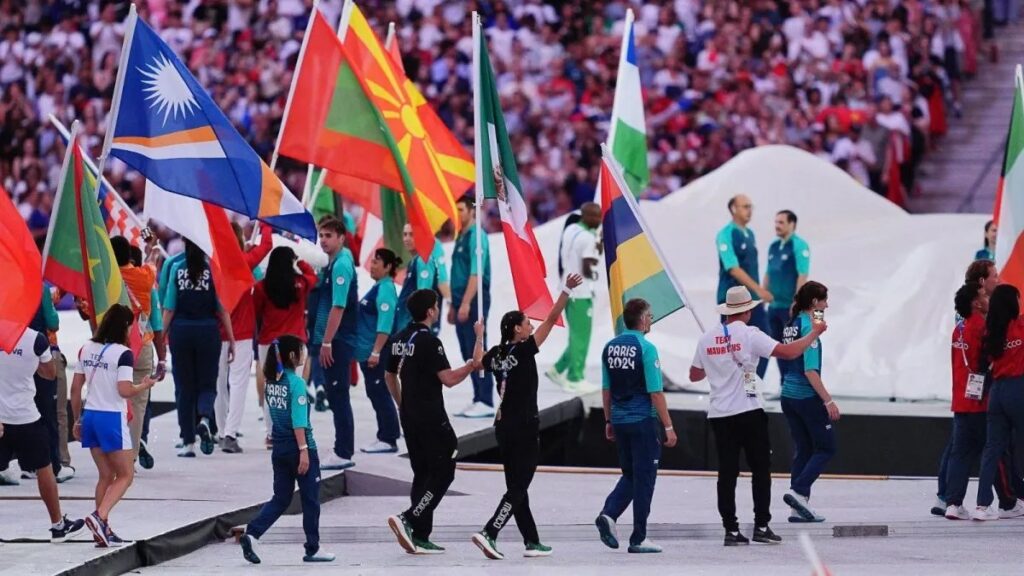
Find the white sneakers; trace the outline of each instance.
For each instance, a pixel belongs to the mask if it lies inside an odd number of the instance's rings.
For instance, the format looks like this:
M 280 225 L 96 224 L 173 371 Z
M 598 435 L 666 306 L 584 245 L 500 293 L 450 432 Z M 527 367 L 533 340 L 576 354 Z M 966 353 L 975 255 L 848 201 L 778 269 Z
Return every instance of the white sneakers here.
M 63 483 L 74 478 L 76 471 L 74 467 L 68 466 L 62 466 L 60 470 L 56 476 L 57 483 Z
M 8 469 L 6 470 L 0 471 L 0 486 L 13 486 L 20 485 L 20 481 L 16 475 Z
M 1018 499 L 1014 507 L 1009 510 L 1000 510 L 999 515 L 1000 519 L 1010 519 L 1024 517 L 1024 501 Z
M 997 506 L 991 505 L 993 506 L 984 507 L 978 506 L 973 513 L 973 519 L 977 521 L 991 521 L 1000 519 L 1000 514 Z
M 545 372 L 545 376 L 555 384 L 563 388 L 564 389 L 568 387 L 568 381 L 566 376 L 559 372 L 553 367 Z
M 323 470 L 344 470 L 355 466 L 355 462 L 349 459 L 341 458 L 332 452 L 325 458 L 321 462 L 320 468 Z
M 391 444 L 379 440 L 368 446 L 360 448 L 361 452 L 369 454 L 394 453 L 398 451 L 397 445 Z
M 785 495 L 783 499 L 785 503 L 791 507 L 792 513 L 789 519 L 790 523 L 810 522 L 814 523 L 823 522 L 825 518 L 813 510 L 809 504 L 809 498 L 803 496 L 790 489 Z
M 971 515 L 967 509 L 963 506 L 949 505 L 945 512 L 945 518 L 952 520 L 971 520 Z
M 195 443 L 190 444 L 182 445 L 177 454 L 178 457 L 187 458 L 196 458 Z
M 456 415 L 457 416 L 468 418 L 481 418 L 494 417 L 495 413 L 494 408 L 481 402 L 475 402 Z

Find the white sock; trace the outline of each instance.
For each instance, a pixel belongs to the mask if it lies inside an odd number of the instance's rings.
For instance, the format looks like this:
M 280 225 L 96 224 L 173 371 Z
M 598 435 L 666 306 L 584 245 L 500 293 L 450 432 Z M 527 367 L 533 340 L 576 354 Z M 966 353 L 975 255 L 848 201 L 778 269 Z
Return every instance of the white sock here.
M 62 517 L 62 519 L 56 523 L 55 522 L 52 526 L 53 529 L 60 529 L 64 527 L 65 525 L 65 521 Z

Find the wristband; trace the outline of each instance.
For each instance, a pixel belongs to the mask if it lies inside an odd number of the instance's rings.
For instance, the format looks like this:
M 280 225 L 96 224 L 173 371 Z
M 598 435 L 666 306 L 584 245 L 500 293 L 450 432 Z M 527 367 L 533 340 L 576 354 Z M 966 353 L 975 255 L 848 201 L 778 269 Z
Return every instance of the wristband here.
M 674 431 L 674 427 L 672 426 L 669 426 L 665 427 L 665 429 L 666 432 L 670 432 Z
M 831 405 L 835 405 L 835 404 L 834 400 L 829 400 L 829 401 L 825 403 L 825 406 Z
M 331 348 L 332 346 L 333 345 L 329 342 L 327 343 L 325 343 L 321 344 L 321 348 Z
M 370 356 L 371 357 L 379 357 L 380 355 L 380 353 L 378 352 L 372 352 Z
M 298 447 L 300 451 L 307 451 L 308 449 L 308 445 L 302 445 Z

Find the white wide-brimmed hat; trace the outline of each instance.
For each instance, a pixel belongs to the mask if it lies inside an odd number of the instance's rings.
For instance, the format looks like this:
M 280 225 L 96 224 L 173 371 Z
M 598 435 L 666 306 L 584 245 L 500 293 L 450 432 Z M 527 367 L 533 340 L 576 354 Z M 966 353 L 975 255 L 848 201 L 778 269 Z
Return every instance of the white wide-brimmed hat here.
M 720 315 L 727 316 L 738 315 L 753 309 L 760 305 L 762 301 L 753 299 L 748 289 L 744 286 L 738 286 L 728 289 L 726 296 L 726 302 L 717 306 L 717 311 Z

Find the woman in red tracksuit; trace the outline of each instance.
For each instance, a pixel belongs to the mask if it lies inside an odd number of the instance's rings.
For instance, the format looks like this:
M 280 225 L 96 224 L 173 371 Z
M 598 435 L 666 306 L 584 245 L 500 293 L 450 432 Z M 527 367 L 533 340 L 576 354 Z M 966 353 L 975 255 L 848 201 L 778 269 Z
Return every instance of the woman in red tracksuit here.
M 980 458 L 986 442 L 988 396 L 983 385 L 986 368 L 982 366 L 981 351 L 989 299 L 982 285 L 976 282 L 967 282 L 957 291 L 954 302 L 957 314 L 962 318 L 953 330 L 951 342 L 953 432 L 946 474 L 945 517 L 952 520 L 968 520 L 972 517 L 963 504 L 967 490 L 970 471 Z M 1017 501 L 1012 489 L 999 473 L 996 478 L 996 487 L 1003 515 L 1016 514 Z M 1000 466 L 1012 466 L 1012 460 L 1004 459 Z
M 994 520 L 1024 516 L 1024 503 L 1017 501 L 1011 510 L 993 508 L 992 488 L 1000 474 L 1000 464 L 1014 437 L 1024 426 L 1024 318 L 1020 312 L 1020 291 L 1011 284 L 1001 284 L 991 294 L 982 344 L 982 359 L 991 359 L 991 371 L 992 383 L 988 391 L 986 438 L 979 471 L 977 507 L 972 516 L 976 520 Z M 1019 474 L 1014 472 L 1015 479 L 1019 485 Z
M 221 331 L 222 346 L 217 383 L 217 394 L 214 407 L 217 428 L 222 437 L 221 448 L 225 453 L 241 453 L 242 449 L 237 440 L 242 423 L 247 389 L 253 361 L 253 347 L 252 342 L 256 332 L 256 320 L 252 290 L 246 290 L 230 314 L 236 343 L 234 362 L 228 363 L 228 338 L 222 326 Z M 260 223 L 260 243 L 243 253 L 245 264 L 250 270 L 255 270 L 273 248 L 272 239 L 273 230 L 268 224 Z M 240 247 L 244 249 L 241 227 L 232 223 Z
M 264 359 L 271 343 L 283 335 L 294 335 L 306 342 L 306 332 L 305 311 L 309 292 L 317 285 L 317 275 L 310 265 L 299 259 L 291 248 L 284 246 L 279 246 L 271 252 L 265 278 L 256 284 L 253 294 L 255 313 L 262 323 L 257 340 L 259 358 Z M 270 424 L 268 409 L 264 404 L 264 423 L 267 430 L 266 447 L 271 449 Z

